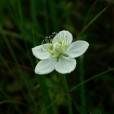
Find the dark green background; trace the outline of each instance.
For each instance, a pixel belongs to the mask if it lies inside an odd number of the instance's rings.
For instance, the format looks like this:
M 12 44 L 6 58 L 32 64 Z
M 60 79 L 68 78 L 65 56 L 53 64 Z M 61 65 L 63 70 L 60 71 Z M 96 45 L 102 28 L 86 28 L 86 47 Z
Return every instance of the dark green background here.
M 74 41 L 79 39 L 86 40 L 90 45 L 87 51 L 82 58 L 77 58 L 77 67 L 73 73 L 67 75 L 67 79 L 70 89 L 85 80 L 89 79 L 97 74 L 100 74 L 99 76 L 78 87 L 78 88 L 71 92 L 72 100 L 72 104 L 73 114 L 114 114 L 114 70 L 112 69 L 114 66 L 114 4 L 113 0 L 0 0 L 0 114 L 45 114 L 44 107 L 45 102 L 43 102 L 43 95 L 40 89 L 38 78 L 39 76 L 34 74 L 34 68 L 36 64 L 36 58 L 32 55 L 31 48 L 37 45 L 40 45 L 42 41 L 45 37 L 50 35 L 54 32 L 58 32 L 62 30 L 67 30 L 71 32 L 74 37 Z M 64 88 L 58 80 L 62 76 L 55 71 L 50 74 L 45 76 L 44 77 L 47 83 L 49 92 L 51 96 L 52 102 L 59 98 L 56 103 L 58 110 L 54 110 L 54 114 L 67 114 L 67 104 L 64 96 L 62 96 L 64 93 Z M 101 73 L 109 69 L 110 71 L 101 75 Z

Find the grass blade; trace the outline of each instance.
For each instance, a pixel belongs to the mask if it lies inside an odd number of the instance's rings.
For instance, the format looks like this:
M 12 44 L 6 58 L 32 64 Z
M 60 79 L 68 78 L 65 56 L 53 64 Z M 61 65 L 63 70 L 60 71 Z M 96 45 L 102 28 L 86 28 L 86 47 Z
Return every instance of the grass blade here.
M 114 68 L 112 68 L 110 69 L 105 71 L 94 76 L 82 82 L 75 86 L 70 89 L 70 92 L 74 91 L 76 89 L 82 85 L 90 81 L 100 77 L 101 76 L 102 76 L 107 73 L 114 70 Z
M 104 75 L 109 72 L 113 71 L 114 69 L 114 68 L 110 68 L 112 69 L 109 69 L 98 74 L 97 74 L 86 80 L 71 88 L 69 92 L 71 92 L 78 88 L 83 84 L 86 84 L 88 82 L 100 77 Z M 61 99 L 59 98 L 57 99 L 51 103 L 46 107 L 45 108 L 43 111 L 47 110 L 49 108 L 53 105 L 59 100 Z M 68 94 L 65 94 L 67 93 L 63 94 L 63 97 Z
M 5 101 L 0 101 L 0 105 L 7 103 L 15 104 L 18 105 L 16 104 L 21 105 L 26 106 L 26 105 L 18 101 L 10 100 L 3 100 Z
M 107 9 L 109 7 L 106 7 L 101 11 L 88 23 L 81 31 L 77 37 L 79 38 L 77 39 L 80 39 L 80 35 L 82 35 L 90 26 L 92 24 L 104 13 Z

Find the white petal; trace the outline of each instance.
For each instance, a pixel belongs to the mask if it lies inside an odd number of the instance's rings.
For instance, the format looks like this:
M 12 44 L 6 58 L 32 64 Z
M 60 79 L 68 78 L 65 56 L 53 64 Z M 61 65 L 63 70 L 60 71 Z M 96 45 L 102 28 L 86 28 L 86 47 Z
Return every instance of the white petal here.
M 51 53 L 49 51 L 49 47 L 53 44 L 42 44 L 44 45 L 37 46 L 33 48 L 32 47 L 32 52 L 35 57 L 39 59 L 46 59 L 51 57 Z
M 54 43 L 55 42 L 65 42 L 66 44 L 70 44 L 71 43 L 73 38 L 72 39 L 72 34 L 68 31 L 62 30 L 64 31 L 60 31 L 54 38 L 52 42 Z
M 44 75 L 42 74 L 47 74 L 51 72 L 55 69 L 55 66 L 57 62 L 57 59 L 55 58 L 51 58 L 49 59 L 42 60 L 36 65 L 35 69 L 35 73 L 37 74 Z
M 76 60 L 75 59 L 63 56 L 61 56 L 58 61 L 58 62 L 55 67 L 55 70 L 60 73 L 64 74 L 72 72 L 75 68 L 76 66 Z
M 85 53 L 88 48 L 89 44 L 85 41 L 78 40 L 80 41 L 76 41 L 71 44 L 65 53 L 66 54 L 70 57 L 74 58 L 80 56 Z

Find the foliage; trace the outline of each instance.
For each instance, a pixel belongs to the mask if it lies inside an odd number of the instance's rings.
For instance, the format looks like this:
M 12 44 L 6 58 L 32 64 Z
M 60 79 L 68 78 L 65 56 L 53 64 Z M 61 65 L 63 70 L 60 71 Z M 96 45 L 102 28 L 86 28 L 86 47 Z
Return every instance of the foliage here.
M 67 1 L 69 0 L 0 0 L 0 74 L 1 78 L 0 83 L 0 114 L 66 114 L 113 114 L 114 112 L 113 108 L 114 102 L 114 76 L 113 78 L 114 70 L 114 61 L 113 63 L 114 54 L 114 4 L 113 0 L 74 0 Z M 74 72 L 65 76 L 59 74 L 55 71 L 48 75 L 43 76 L 35 75 L 34 68 L 38 60 L 35 61 L 35 59 L 32 54 L 31 48 L 37 45 L 40 45 L 43 40 L 53 32 L 57 32 L 63 30 L 67 30 L 71 32 L 74 37 L 74 41 L 80 39 L 86 40 L 91 45 L 85 55 L 77 59 L 77 67 Z

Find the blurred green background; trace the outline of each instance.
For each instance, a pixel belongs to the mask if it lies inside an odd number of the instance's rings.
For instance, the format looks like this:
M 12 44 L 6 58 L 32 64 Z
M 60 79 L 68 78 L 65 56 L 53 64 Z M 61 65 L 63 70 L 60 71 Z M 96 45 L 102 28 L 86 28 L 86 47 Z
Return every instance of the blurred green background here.
M 0 0 L 0 114 L 114 114 L 114 48 L 114 0 Z M 35 66 L 38 61 L 32 54 L 31 49 L 32 48 L 37 45 L 40 45 L 42 41 L 45 37 L 50 35 L 54 32 L 58 32 L 62 30 L 67 30 L 71 32 L 74 37 L 74 41 L 79 39 L 86 40 L 90 45 L 88 51 L 81 57 L 77 59 L 77 68 L 70 74 L 66 75 L 67 80 L 69 87 L 69 91 L 72 103 L 70 110 L 73 111 L 69 112 L 67 100 L 65 93 L 66 93 L 62 80 L 63 76 L 54 71 L 50 74 L 45 76 L 41 76 L 35 75 L 34 70 Z

